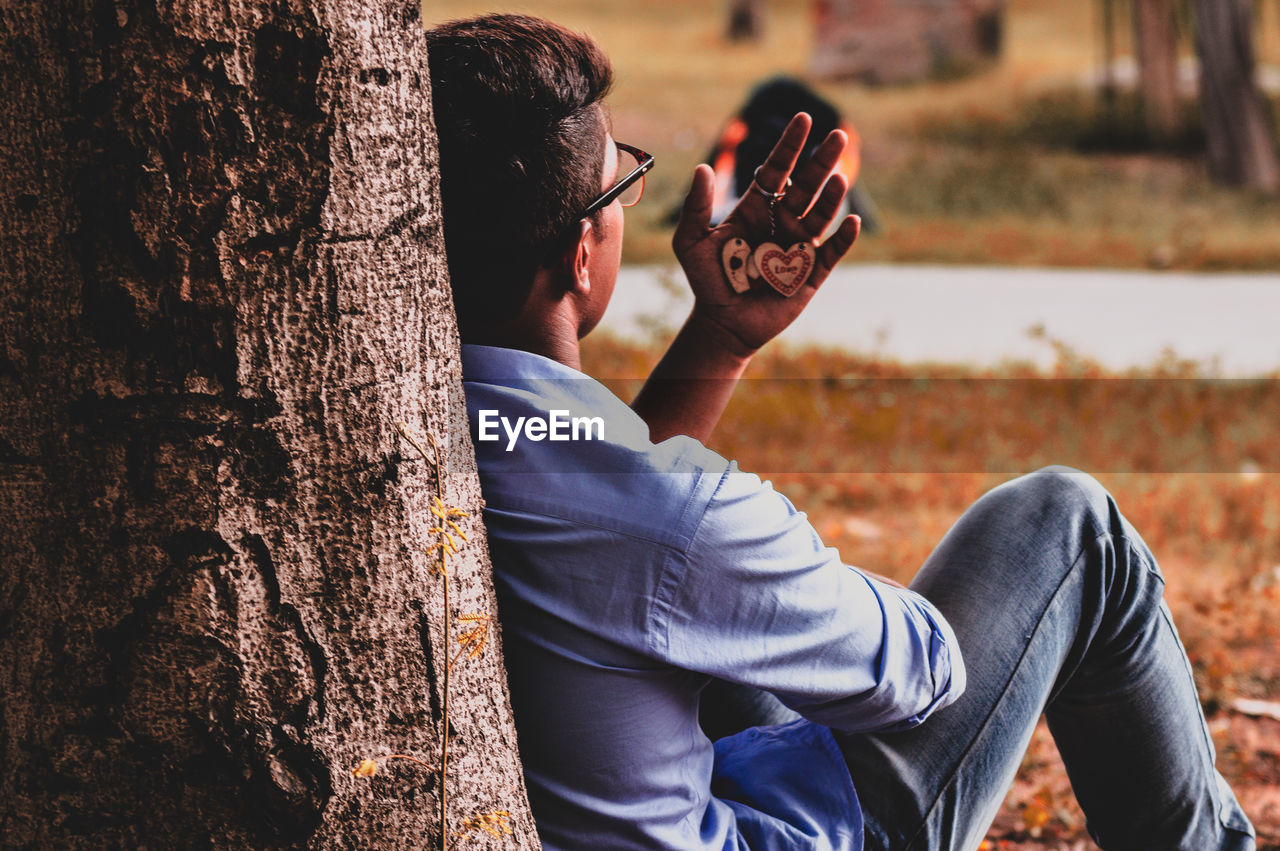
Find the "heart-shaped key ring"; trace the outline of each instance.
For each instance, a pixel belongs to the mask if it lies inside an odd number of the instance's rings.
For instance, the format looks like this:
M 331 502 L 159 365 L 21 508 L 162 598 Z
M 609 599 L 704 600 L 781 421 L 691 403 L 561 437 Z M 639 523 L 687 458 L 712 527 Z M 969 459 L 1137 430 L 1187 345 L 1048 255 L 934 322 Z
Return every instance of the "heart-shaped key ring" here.
M 776 205 L 786 194 L 791 185 L 790 177 L 778 192 L 770 192 L 758 183 L 760 166 L 756 170 L 748 190 L 759 193 L 767 199 L 771 224 L 770 239 L 754 249 L 742 238 L 731 238 L 722 249 L 722 264 L 731 288 L 739 294 L 749 290 L 755 281 L 762 279 L 785 298 L 794 295 L 808 280 L 816 263 L 816 252 L 811 242 L 798 242 L 785 249 L 772 240 L 777 231 Z

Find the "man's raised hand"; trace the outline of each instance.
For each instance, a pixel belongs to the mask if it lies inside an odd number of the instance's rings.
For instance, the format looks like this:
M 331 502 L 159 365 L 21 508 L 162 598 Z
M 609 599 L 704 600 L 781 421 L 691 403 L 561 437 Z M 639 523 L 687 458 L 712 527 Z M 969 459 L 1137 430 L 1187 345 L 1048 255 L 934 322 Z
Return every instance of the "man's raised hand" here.
M 720 330 L 717 336 L 740 356 L 748 356 L 787 327 L 798 316 L 838 262 L 852 246 L 859 233 L 860 219 L 849 215 L 826 241 L 819 242 L 838 214 L 849 186 L 844 176 L 832 174 L 849 139 L 842 131 L 833 131 L 798 170 L 796 164 L 811 126 L 811 118 L 802 112 L 793 118 L 755 177 L 762 191 L 749 189 L 722 224 L 710 227 L 715 178 L 709 166 L 698 165 L 673 238 L 673 247 L 695 294 L 694 318 L 704 325 Z M 732 238 L 742 238 L 753 248 L 770 241 L 784 247 L 803 241 L 816 246 L 815 267 L 805 283 L 788 299 L 762 283 L 747 292 L 736 293 L 726 279 L 721 256 L 724 245 Z M 766 194 L 785 188 L 785 195 L 773 205 Z

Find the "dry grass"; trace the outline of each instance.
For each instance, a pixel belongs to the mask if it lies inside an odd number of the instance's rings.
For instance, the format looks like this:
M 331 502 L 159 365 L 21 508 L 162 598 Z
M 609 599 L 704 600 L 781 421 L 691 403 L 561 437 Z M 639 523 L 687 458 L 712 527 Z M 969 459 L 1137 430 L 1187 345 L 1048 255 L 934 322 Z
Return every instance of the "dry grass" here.
M 1195 366 L 1172 360 L 1124 376 L 1108 374 L 1064 349 L 1058 369 L 1044 376 L 1019 367 L 985 374 L 938 366 L 926 372 L 835 352 L 774 350 L 759 358 L 710 443 L 713 449 L 766 476 L 806 512 L 827 543 L 838 548 L 844 560 L 907 581 L 961 512 L 987 489 L 1015 475 L 1051 463 L 1068 463 L 1094 473 L 1109 489 L 1158 557 L 1167 579 L 1166 594 L 1192 662 L 1219 749 L 1219 764 L 1259 827 L 1280 840 L 1280 723 L 1242 718 L 1227 710 L 1235 696 L 1280 701 L 1280 458 L 1280 381 L 1197 379 Z M 1088 836 L 1051 742 L 1041 730 L 992 837 L 1010 841 L 1002 847 L 1070 848 Z M 608 338 L 587 339 L 583 366 L 629 399 L 657 353 Z

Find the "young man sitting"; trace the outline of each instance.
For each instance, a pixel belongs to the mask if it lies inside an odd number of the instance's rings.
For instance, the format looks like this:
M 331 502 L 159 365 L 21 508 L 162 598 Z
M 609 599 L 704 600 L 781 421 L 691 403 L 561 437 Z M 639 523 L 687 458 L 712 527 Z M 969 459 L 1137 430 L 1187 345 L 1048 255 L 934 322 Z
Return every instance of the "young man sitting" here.
M 650 157 L 612 139 L 603 105 L 612 71 L 591 40 L 534 17 L 490 16 L 430 30 L 429 61 L 439 136 L 446 245 L 463 342 L 463 367 L 484 496 L 520 750 L 539 834 L 547 848 L 794 849 L 976 848 L 1007 791 L 1038 717 L 1045 712 L 1096 840 L 1105 849 L 1252 849 L 1252 829 L 1219 774 L 1184 652 L 1168 616 L 1157 562 L 1100 485 L 1083 474 L 1052 468 L 1001 486 L 978 501 L 946 536 L 907 589 L 841 563 L 787 499 L 703 446 L 752 355 L 793 321 L 857 237 L 858 220 L 834 221 L 847 185 L 831 173 L 847 140 L 833 132 L 806 162 L 796 163 L 810 126 L 806 115 L 792 120 L 734 213 L 711 229 L 711 169 L 697 167 L 673 243 L 696 299 L 691 314 L 631 407 L 579 371 L 579 340 L 601 320 L 618 275 L 625 203 L 636 201 Z M 711 692 L 748 697 L 757 726 L 710 742 L 699 723 L 700 705 Z M 795 267 L 771 266 L 776 284 L 799 286 L 789 299 L 760 284 L 740 292 L 732 258 L 753 260 L 763 243 L 776 242 Z

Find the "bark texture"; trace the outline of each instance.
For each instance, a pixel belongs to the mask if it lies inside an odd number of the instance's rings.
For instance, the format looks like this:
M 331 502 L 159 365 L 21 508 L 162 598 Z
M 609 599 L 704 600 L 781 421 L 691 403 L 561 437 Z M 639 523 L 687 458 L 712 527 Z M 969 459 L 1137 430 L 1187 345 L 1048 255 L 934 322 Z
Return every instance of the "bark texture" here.
M 1144 121 L 1148 135 L 1155 140 L 1170 139 L 1178 131 L 1177 27 L 1173 0 L 1134 0 L 1133 11 L 1135 40 L 1138 58 L 1140 86 Z
M 351 776 L 362 759 L 404 752 L 436 765 L 444 704 L 445 634 L 456 651 L 464 613 L 496 615 L 456 356 L 458 344 L 444 265 L 433 129 L 418 0 L 185 0 L 52 0 L 0 6 L 0 696 L 0 847 L 438 847 L 438 776 L 409 761 L 386 761 L 372 779 Z M 477 847 L 537 847 L 516 753 L 497 634 L 481 657 L 454 667 L 450 711 L 449 827 Z M 471 512 L 470 541 L 452 565 L 452 612 L 445 612 L 428 507 L 436 476 L 395 431 L 397 420 L 443 443 L 446 501 Z M 502 810 L 514 835 L 494 839 L 465 820 Z
M 1204 118 L 1210 173 L 1225 183 L 1249 187 L 1270 194 L 1280 193 L 1280 161 L 1277 157 L 1276 134 L 1270 111 L 1254 80 L 1255 63 L 1251 32 L 1253 4 L 1250 0 L 1195 0 L 1197 46 L 1201 62 L 1200 97 Z

